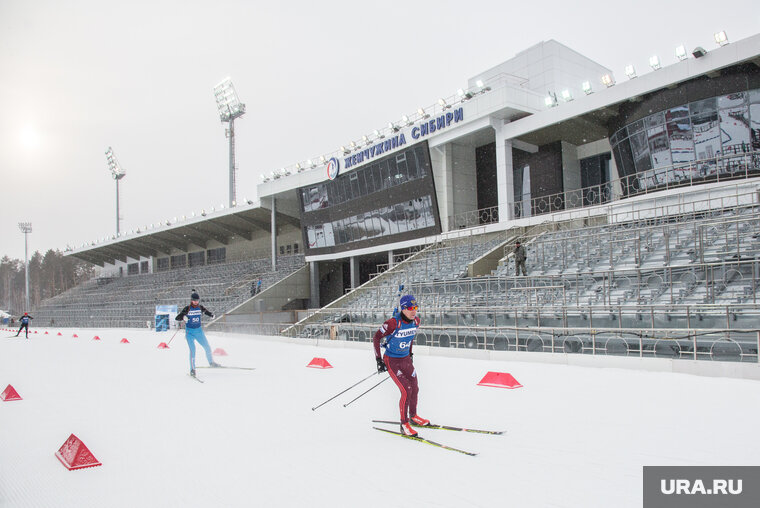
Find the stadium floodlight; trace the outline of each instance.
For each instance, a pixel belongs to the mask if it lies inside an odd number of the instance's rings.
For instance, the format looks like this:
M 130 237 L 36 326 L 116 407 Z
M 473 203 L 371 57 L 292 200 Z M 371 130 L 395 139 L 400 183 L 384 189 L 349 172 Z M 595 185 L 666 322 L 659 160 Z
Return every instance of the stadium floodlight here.
M 606 74 L 601 77 L 601 81 L 606 87 L 610 87 L 615 85 L 615 83 L 614 79 L 611 74 Z
M 375 129 L 374 131 L 373 129 L 373 134 L 376 139 L 381 139 L 385 137 L 386 136 L 377 129 Z
M 572 101 L 573 99 L 572 94 L 569 89 L 565 89 L 561 91 L 561 95 L 562 99 L 566 102 Z
M 371 145 L 371 142 L 368 135 L 363 135 L 362 138 L 362 142 L 363 142 L 365 146 L 367 146 Z
M 582 84 L 582 88 L 583 92 L 587 95 L 589 95 L 594 92 L 593 91 L 591 83 L 588 81 L 584 81 Z
M 28 236 L 32 231 L 32 222 L 19 222 L 18 226 L 20 230 L 24 235 L 25 239 L 25 300 L 26 306 L 25 310 L 27 313 L 30 309 L 29 296 L 29 271 L 28 248 Z
M 550 108 L 554 107 L 558 105 L 558 102 L 555 94 L 554 94 L 550 92 L 549 93 L 545 98 L 544 102 L 545 102 L 546 107 Z
M 650 67 L 654 70 L 657 70 L 661 68 L 661 64 L 658 56 L 656 55 L 652 55 L 649 59 L 649 63 Z
M 314 163 L 312 159 L 308 159 L 306 165 L 307 163 L 308 168 L 312 169 L 316 167 L 316 163 Z
M 725 31 L 721 31 L 714 34 L 714 38 L 716 43 L 720 46 L 723 46 L 729 43 L 728 42 L 727 36 Z
M 625 68 L 625 72 L 626 76 L 630 79 L 636 78 L 637 76 L 635 69 L 635 68 L 632 64 L 628 64 Z
M 296 163 L 295 168 L 296 171 L 300 173 L 301 172 L 304 170 L 304 165 L 303 167 L 300 163 Z M 288 169 L 287 174 L 290 174 L 290 172 Z
M 706 55 L 707 51 L 703 48 L 700 46 L 696 46 L 698 47 L 695 47 L 692 53 L 692 55 L 696 58 L 700 58 Z
M 126 172 L 120 165 L 111 147 L 109 147 L 105 153 L 109 171 L 111 172 L 112 176 L 116 183 L 116 234 L 118 235 L 120 231 L 120 220 L 119 197 L 119 181 L 124 178 Z
M 339 150 L 341 151 L 343 155 L 347 155 L 351 153 L 350 149 L 347 148 L 343 145 L 341 145 Z
M 677 57 L 679 61 L 681 61 L 687 58 L 687 52 L 685 46 L 682 44 L 675 48 L 675 56 Z
M 228 123 L 226 134 L 229 140 L 229 200 L 230 204 L 236 200 L 236 176 L 234 130 L 234 120 L 242 116 L 246 112 L 245 104 L 241 103 L 229 76 L 213 88 L 221 123 Z
M 406 126 L 410 126 L 413 125 L 414 122 L 410 120 L 410 119 L 407 115 L 403 115 L 401 119 L 402 124 Z
M 320 157 L 320 164 L 325 164 L 327 160 L 325 156 L 323 155 L 321 156 Z
M 430 117 L 430 114 L 426 112 L 424 108 L 420 107 L 417 111 L 418 114 L 421 119 L 426 119 Z
M 481 80 L 477 80 L 476 82 L 476 86 L 481 89 L 481 93 L 483 93 L 487 92 L 491 90 L 491 87 L 487 86 L 485 86 L 484 82 Z
M 465 90 L 461 88 L 457 90 L 457 95 L 461 98 L 461 102 L 464 102 L 472 98 L 473 94 L 468 91 L 465 91 Z
M 392 132 L 398 132 L 400 129 L 400 127 L 396 125 L 392 122 L 389 122 L 388 127 Z
M 262 174 L 260 176 L 263 182 L 267 182 L 271 179 L 270 178 L 268 175 Z
M 443 110 L 451 108 L 451 105 L 447 104 L 446 100 L 442 98 L 441 97 L 438 101 L 439 106 L 440 105 Z
M 353 152 L 354 151 L 358 149 L 358 146 L 356 142 L 355 141 L 351 141 L 350 144 L 350 148 Z

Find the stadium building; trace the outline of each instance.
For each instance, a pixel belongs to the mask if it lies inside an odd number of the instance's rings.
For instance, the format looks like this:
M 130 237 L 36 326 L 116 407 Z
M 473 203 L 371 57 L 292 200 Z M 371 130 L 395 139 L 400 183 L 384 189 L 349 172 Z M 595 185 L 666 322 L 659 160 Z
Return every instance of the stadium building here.
M 66 254 L 99 265 L 108 274 L 43 303 L 35 314 L 65 326 L 142 326 L 154 320 L 157 306 L 183 303 L 193 287 L 220 316 L 210 326 L 222 330 L 245 330 L 366 341 L 393 306 L 399 285 L 418 296 L 423 324 L 417 342 L 423 345 L 456 348 L 758 361 L 760 274 L 760 35 L 710 48 L 679 52 L 678 62 L 665 66 L 651 59 L 652 70 L 637 76 L 631 66 L 624 78 L 558 42 L 544 41 L 469 79 L 465 88 L 366 136 L 359 136 L 335 153 L 274 172 L 259 185 L 257 200 L 75 248 Z M 516 276 L 512 252 L 518 238 L 528 250 L 528 276 Z

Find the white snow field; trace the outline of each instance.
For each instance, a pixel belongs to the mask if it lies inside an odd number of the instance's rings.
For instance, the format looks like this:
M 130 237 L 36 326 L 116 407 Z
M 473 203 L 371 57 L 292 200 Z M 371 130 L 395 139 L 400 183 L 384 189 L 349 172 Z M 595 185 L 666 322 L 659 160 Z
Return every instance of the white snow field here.
M 181 331 L 166 351 L 155 347 L 174 333 L 124 329 L 51 330 L 37 329 L 31 340 L 0 338 L 0 391 L 11 383 L 24 400 L 0 402 L 0 506 L 5 507 L 438 507 L 639 507 L 642 503 L 642 465 L 755 465 L 760 452 L 759 381 L 635 370 L 457 358 L 428 355 L 418 346 L 415 361 L 420 381 L 419 413 L 436 423 L 506 431 L 506 435 L 496 436 L 426 429 L 421 436 L 478 453 L 472 457 L 373 430 L 371 419 L 397 419 L 398 390 L 390 380 L 344 409 L 343 405 L 386 375 L 377 375 L 314 412 L 311 408 L 374 371 L 375 363 L 370 344 L 298 343 L 278 338 L 208 333 L 211 347 L 225 349 L 229 356 L 217 357 L 222 364 L 257 367 L 254 371 L 199 369 L 204 385 L 187 376 L 188 349 Z M 73 432 L 104 465 L 70 472 L 53 455 Z M 509 372 L 525 387 L 513 390 L 476 386 L 487 371 Z M 324 370 L 305 368 L 313 357 L 325 357 L 335 368 Z M 198 366 L 207 364 L 199 347 Z

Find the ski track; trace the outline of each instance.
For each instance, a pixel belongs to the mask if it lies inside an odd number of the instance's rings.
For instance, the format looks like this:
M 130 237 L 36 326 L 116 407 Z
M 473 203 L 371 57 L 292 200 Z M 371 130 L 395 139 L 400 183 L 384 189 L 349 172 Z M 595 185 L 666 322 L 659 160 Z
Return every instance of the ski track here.
M 415 359 L 420 385 L 419 413 L 439 424 L 507 431 L 500 436 L 418 428 L 424 438 L 480 454 L 474 458 L 373 430 L 371 419 L 397 420 L 398 390 L 387 382 L 344 409 L 342 405 L 381 379 L 375 376 L 313 412 L 311 408 L 371 373 L 375 367 L 371 343 L 362 348 L 288 343 L 275 338 L 207 333 L 212 349 L 223 347 L 230 356 L 215 358 L 222 364 L 256 367 L 253 371 L 226 369 L 198 371 L 204 385 L 188 379 L 188 349 L 183 337 L 176 337 L 168 351 L 155 348 L 168 334 L 136 329 L 48 329 L 37 328 L 29 341 L 0 341 L 0 391 L 11 383 L 24 400 L 0 404 L 0 507 L 178 507 L 241 506 L 482 507 L 510 505 L 524 507 L 640 507 L 642 465 L 753 465 L 760 449 L 751 432 L 760 422 L 760 410 L 753 402 L 760 394 L 760 383 L 747 380 L 521 362 L 504 362 L 429 356 L 417 345 Z M 104 466 L 68 472 L 53 455 L 72 432 L 80 438 Z M 525 387 L 511 390 L 475 386 L 488 370 L 512 373 Z M 305 367 L 313 357 L 325 357 L 335 368 L 322 370 Z M 197 348 L 197 365 L 207 364 L 202 349 Z M 118 343 L 125 336 L 131 344 Z

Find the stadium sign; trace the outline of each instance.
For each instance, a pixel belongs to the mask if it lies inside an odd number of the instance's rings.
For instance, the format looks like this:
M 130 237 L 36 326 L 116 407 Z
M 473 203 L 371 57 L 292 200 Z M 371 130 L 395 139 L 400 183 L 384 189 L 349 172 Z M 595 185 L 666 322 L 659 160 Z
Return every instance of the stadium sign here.
M 330 180 L 334 180 L 339 175 L 340 167 L 339 161 L 337 158 L 333 157 L 329 159 L 326 165 L 327 176 Z
M 344 157 L 344 168 L 348 169 L 406 144 L 407 142 L 404 132 L 398 135 L 380 142 L 345 158 Z M 412 128 L 411 133 L 412 138 L 416 140 L 428 135 L 432 134 L 449 126 L 453 123 L 457 123 L 463 120 L 463 108 L 460 107 L 452 112 L 448 112 Z M 330 177 L 329 162 L 328 164 L 328 177 Z

